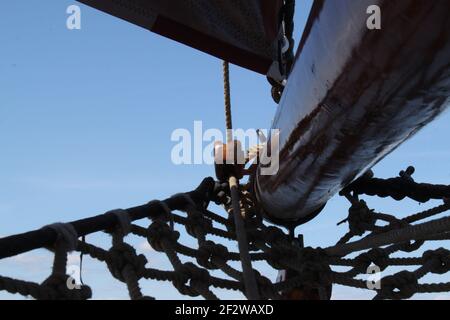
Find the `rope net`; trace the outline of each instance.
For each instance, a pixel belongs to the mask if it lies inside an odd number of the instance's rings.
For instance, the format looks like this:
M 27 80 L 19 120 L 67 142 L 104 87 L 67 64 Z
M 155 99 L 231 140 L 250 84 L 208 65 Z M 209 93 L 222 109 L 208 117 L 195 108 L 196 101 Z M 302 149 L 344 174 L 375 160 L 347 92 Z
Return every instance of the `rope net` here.
M 414 170 L 410 167 L 398 177 L 390 179 L 375 179 L 369 172 L 340 193 L 350 201 L 349 217 L 340 223 L 348 223 L 349 231 L 333 246 L 325 248 L 303 247 L 302 243 L 279 228 L 269 224 L 262 219 L 252 198 L 250 185 L 240 186 L 240 206 L 252 262 L 264 262 L 276 270 L 287 270 L 289 276 L 276 283 L 253 268 L 259 299 L 288 299 L 297 290 L 303 299 L 330 299 L 332 285 L 336 284 L 355 288 L 376 291 L 375 299 L 408 299 L 418 293 L 450 292 L 450 282 L 443 281 L 450 270 L 450 251 L 443 248 L 425 251 L 421 256 L 403 257 L 420 251 L 426 243 L 446 240 L 450 240 L 450 216 L 438 217 L 450 209 L 450 186 L 416 183 L 411 176 Z M 229 185 L 207 177 L 195 191 L 175 195 L 163 201 L 153 201 L 145 205 L 124 210 L 114 210 L 98 216 L 69 223 L 53 224 L 34 231 L 0 239 L 0 260 L 39 248 L 45 248 L 54 253 L 53 269 L 49 277 L 42 284 L 0 276 L 0 290 L 37 299 L 90 299 L 93 292 L 88 285 L 73 286 L 74 281 L 66 272 L 68 252 L 75 251 L 87 255 L 106 265 L 114 278 L 125 284 L 131 299 L 154 299 L 144 293 L 140 286 L 142 280 L 168 281 L 184 296 L 218 299 L 218 289 L 236 290 L 246 294 L 244 275 L 240 268 L 232 266 L 241 260 L 239 252 L 233 252 L 214 239 L 236 240 Z M 360 199 L 361 195 L 388 197 L 398 200 L 409 198 L 423 203 L 433 200 L 442 202 L 436 207 L 401 219 L 389 214 L 376 212 Z M 172 267 L 169 271 L 150 267 L 146 256 L 137 252 L 135 248 L 125 242 L 125 237 L 129 234 L 145 238 L 154 250 L 167 256 Z M 402 268 L 402 271 L 383 277 L 378 285 L 370 286 L 360 275 L 366 275 L 369 267 L 374 265 L 383 272 L 389 268 Z M 82 240 L 86 235 L 103 231 L 111 236 L 111 248 L 107 250 Z M 184 246 L 180 241 L 180 225 L 188 235 L 196 239 L 196 247 Z M 211 203 L 223 206 L 226 212 L 222 216 L 207 209 Z M 421 280 L 431 273 L 443 280 L 439 283 L 426 283 Z M 134 221 L 148 219 L 151 223 L 145 228 Z M 181 256 L 191 258 L 191 262 L 182 262 Z M 223 277 L 214 275 L 220 270 Z

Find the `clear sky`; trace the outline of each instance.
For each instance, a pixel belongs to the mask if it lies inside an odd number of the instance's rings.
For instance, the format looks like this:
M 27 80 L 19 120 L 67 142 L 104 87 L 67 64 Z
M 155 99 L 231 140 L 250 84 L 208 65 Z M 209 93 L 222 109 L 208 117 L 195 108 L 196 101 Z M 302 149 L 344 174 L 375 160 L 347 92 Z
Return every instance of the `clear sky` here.
M 0 199 L 0 237 L 34 229 L 56 221 L 69 221 L 94 215 L 116 208 L 125 208 L 193 189 L 203 178 L 214 174 L 214 168 L 207 165 L 173 165 L 170 156 L 174 143 L 170 139 L 172 131 L 179 128 L 193 129 L 194 120 L 202 120 L 204 128 L 224 128 L 221 61 L 217 59 L 72 1 L 60 0 L 27 1 L 18 0 L 0 3 Z M 392 177 L 411 163 L 417 167 L 416 180 L 448 184 L 450 178 L 449 117 L 446 113 L 378 165 L 374 170 L 379 177 Z M 270 97 L 270 89 L 265 77 L 232 65 L 231 74 L 234 126 L 240 128 L 269 128 L 276 108 Z M 333 244 L 345 231 L 345 226 L 336 227 L 336 223 L 344 218 L 348 207 L 344 200 L 337 197 L 331 200 L 322 214 L 312 222 L 298 229 L 305 234 L 305 241 L 307 246 L 325 246 Z M 42 249 L 0 262 L 0 275 L 38 281 L 45 279 L 51 269 L 51 256 Z M 87 258 L 82 277 L 93 289 L 95 298 L 127 298 L 126 287 L 111 277 L 104 266 Z M 369 204 L 378 210 L 405 215 L 425 208 L 410 200 L 400 204 L 387 200 L 370 199 Z M 143 285 L 145 293 L 161 298 L 181 298 L 169 284 L 147 283 Z M 72 4 L 80 5 L 82 12 L 82 30 L 66 29 L 66 8 Z M 156 254 L 141 240 L 129 240 L 148 256 L 152 267 L 169 268 L 168 263 L 160 254 Z M 295 38 L 299 39 L 312 1 L 297 1 Z M 362 291 L 335 287 L 334 298 L 360 299 L 372 296 Z M 108 238 L 96 235 L 88 237 L 89 241 L 108 247 Z M 226 298 L 241 298 L 237 293 L 220 292 Z M 263 271 L 273 279 L 277 274 L 262 266 Z M 16 296 L 0 292 L 0 298 L 21 298 Z M 446 298 L 441 295 L 426 295 L 421 298 Z M 78 264 L 75 255 L 70 262 Z M 182 241 L 193 241 L 183 236 Z

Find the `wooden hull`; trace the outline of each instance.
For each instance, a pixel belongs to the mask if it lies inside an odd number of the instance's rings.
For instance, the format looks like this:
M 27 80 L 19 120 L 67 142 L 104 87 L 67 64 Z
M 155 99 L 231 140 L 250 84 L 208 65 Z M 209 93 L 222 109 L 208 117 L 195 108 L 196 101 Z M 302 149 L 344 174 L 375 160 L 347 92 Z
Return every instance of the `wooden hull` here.
M 268 218 L 276 222 L 294 222 L 303 223 L 314 217 L 331 197 L 374 165 L 444 111 L 449 104 L 450 86 L 450 0 L 328 0 L 316 1 L 299 48 L 294 66 L 273 123 L 273 128 L 280 129 L 280 168 L 276 175 L 268 176 L 262 175 L 259 167 L 255 182 L 255 190 L 258 201 Z M 369 6 L 376 4 L 381 8 L 382 30 L 368 30 L 366 23 L 369 16 L 366 11 Z

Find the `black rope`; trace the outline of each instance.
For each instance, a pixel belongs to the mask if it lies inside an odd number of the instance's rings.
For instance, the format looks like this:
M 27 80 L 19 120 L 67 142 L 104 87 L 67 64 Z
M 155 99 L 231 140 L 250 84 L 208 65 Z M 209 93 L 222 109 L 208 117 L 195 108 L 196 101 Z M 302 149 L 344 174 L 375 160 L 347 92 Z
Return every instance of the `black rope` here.
M 201 296 L 207 299 L 218 299 L 212 289 L 217 288 L 247 292 L 243 284 L 244 273 L 228 263 L 241 260 L 238 252 L 229 252 L 227 248 L 208 239 L 209 235 L 224 235 L 227 239 L 237 241 L 233 221 L 207 210 L 208 204 L 212 199 L 228 208 L 230 204 L 226 197 L 218 197 L 217 193 L 222 192 L 212 178 L 206 178 L 197 189 L 189 193 L 176 195 L 162 202 L 153 201 L 145 205 L 124 210 L 117 210 L 95 217 L 76 221 L 69 224 L 54 224 L 31 232 L 0 239 L 0 250 L 8 245 L 9 249 L 0 252 L 3 257 L 22 253 L 25 248 L 45 247 L 55 252 L 52 274 L 41 284 L 0 276 L 0 289 L 40 299 L 87 299 L 91 297 L 91 289 L 82 283 L 81 274 L 84 254 L 106 263 L 112 275 L 120 281 L 124 282 L 132 299 L 152 299 L 142 293 L 139 283 L 140 279 L 152 279 L 158 281 L 170 281 L 181 294 L 194 297 Z M 429 221 L 432 216 L 449 211 L 448 199 L 441 198 L 445 204 L 401 219 L 390 215 L 378 213 L 369 209 L 367 204 L 358 198 L 356 193 L 350 194 L 350 187 L 345 194 L 352 204 L 347 221 L 351 230 L 333 247 L 324 249 L 304 247 L 302 237 L 295 238 L 294 228 L 287 234 L 277 227 L 265 225 L 258 215 L 249 216 L 244 225 L 251 261 L 265 261 L 276 270 L 288 270 L 292 277 L 275 284 L 255 270 L 253 270 L 261 299 L 279 299 L 287 292 L 298 290 L 311 293 L 317 298 L 330 299 L 332 284 L 338 284 L 367 290 L 367 282 L 357 278 L 373 263 L 383 271 L 392 266 L 417 267 L 411 271 L 404 271 L 383 277 L 381 289 L 375 291 L 377 299 L 407 299 L 418 293 L 450 292 L 450 283 L 420 283 L 427 274 L 443 275 L 450 273 L 450 251 L 443 248 L 425 251 L 422 256 L 410 257 L 394 257 L 397 252 L 412 252 L 420 249 L 426 241 L 448 240 L 450 232 L 450 216 Z M 145 237 L 154 250 L 165 253 L 174 270 L 160 270 L 146 267 L 147 259 L 123 240 L 129 230 L 136 236 Z M 75 247 L 80 253 L 80 270 L 81 290 L 70 291 L 65 285 L 68 276 L 64 274 L 67 261 L 67 253 Z M 111 249 L 106 250 L 86 242 L 85 236 L 90 233 L 105 230 L 113 237 Z M 183 225 L 189 235 L 197 239 L 198 248 L 192 248 L 179 243 L 180 234 L 171 224 Z M 430 186 L 421 196 L 438 197 L 436 190 L 442 190 L 444 186 Z M 151 218 L 152 222 L 147 229 L 130 222 L 142 218 Z M 222 279 L 211 275 L 208 270 L 220 270 L 232 279 Z M 400 178 L 411 182 L 412 169 L 401 172 Z M 193 258 L 197 263 L 183 263 L 179 254 Z M 363 236 L 366 231 L 370 233 L 356 242 L 348 242 L 354 235 Z M 40 235 L 48 238 L 39 241 L 43 246 L 30 242 Z M 172 210 L 184 211 L 188 217 L 173 215 Z M 334 271 L 334 266 L 347 267 L 348 271 L 340 272 Z M 364 251 L 354 258 L 345 258 L 349 254 L 358 251 Z M 420 189 L 422 184 L 412 183 L 410 188 Z M 380 221 L 388 225 L 381 227 L 375 224 Z M 403 190 L 403 194 L 411 194 L 412 190 Z M 54 238 L 48 243 L 50 231 Z M 240 197 L 245 200 L 245 192 Z M 75 241 L 79 235 L 82 240 Z M 374 180 L 366 175 L 365 179 Z
M 433 199 L 439 199 L 450 198 L 450 186 L 444 185 L 436 185 L 424 183 L 416 183 L 411 177 L 414 172 L 414 167 L 410 167 L 405 171 L 401 171 L 400 176 L 396 178 L 384 179 L 372 178 L 373 173 L 370 172 L 354 182 L 344 189 L 341 193 L 341 195 L 352 193 L 358 195 L 365 194 L 371 196 L 376 196 L 384 198 L 389 197 L 399 201 L 408 198 L 421 202 L 426 202 Z
M 80 252 L 79 256 L 80 262 L 80 281 L 81 285 L 85 285 L 84 284 L 82 277 L 83 265 L 83 252 Z M 81 237 L 81 240 L 83 244 L 86 244 L 86 237 L 85 235 Z
M 48 228 L 44 228 L 24 233 L 6 237 L 0 239 L 0 259 L 13 256 L 36 249 L 50 246 L 56 241 L 57 235 L 54 230 Z M 108 214 L 102 214 L 97 216 L 70 222 L 79 236 L 83 236 L 97 232 L 113 228 L 117 222 L 117 216 Z M 214 188 L 215 182 L 213 178 L 205 178 L 196 190 L 186 193 L 197 203 L 203 205 L 209 201 L 209 196 L 212 192 Z M 138 220 L 155 216 L 160 214 L 160 206 L 156 203 L 151 203 L 127 209 L 126 209 L 132 221 Z M 182 209 L 189 205 L 183 196 L 177 197 L 163 200 L 171 210 L 177 210 Z

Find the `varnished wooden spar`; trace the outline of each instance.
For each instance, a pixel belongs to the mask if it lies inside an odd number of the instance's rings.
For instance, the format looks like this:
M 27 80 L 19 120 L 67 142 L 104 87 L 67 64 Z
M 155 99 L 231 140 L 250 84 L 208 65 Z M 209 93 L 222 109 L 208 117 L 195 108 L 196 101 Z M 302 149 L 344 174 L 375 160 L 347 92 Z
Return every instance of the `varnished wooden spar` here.
M 259 203 L 269 218 L 277 222 L 294 222 L 303 223 L 314 217 L 332 196 L 358 177 L 439 115 L 449 105 L 450 85 L 450 1 L 446 0 L 338 0 L 316 1 L 298 50 L 295 64 L 273 123 L 273 128 L 280 129 L 280 168 L 276 175 L 263 176 L 259 167 L 255 182 L 255 189 Z M 367 25 L 367 8 L 375 4 L 381 8 L 381 30 L 368 30 Z

